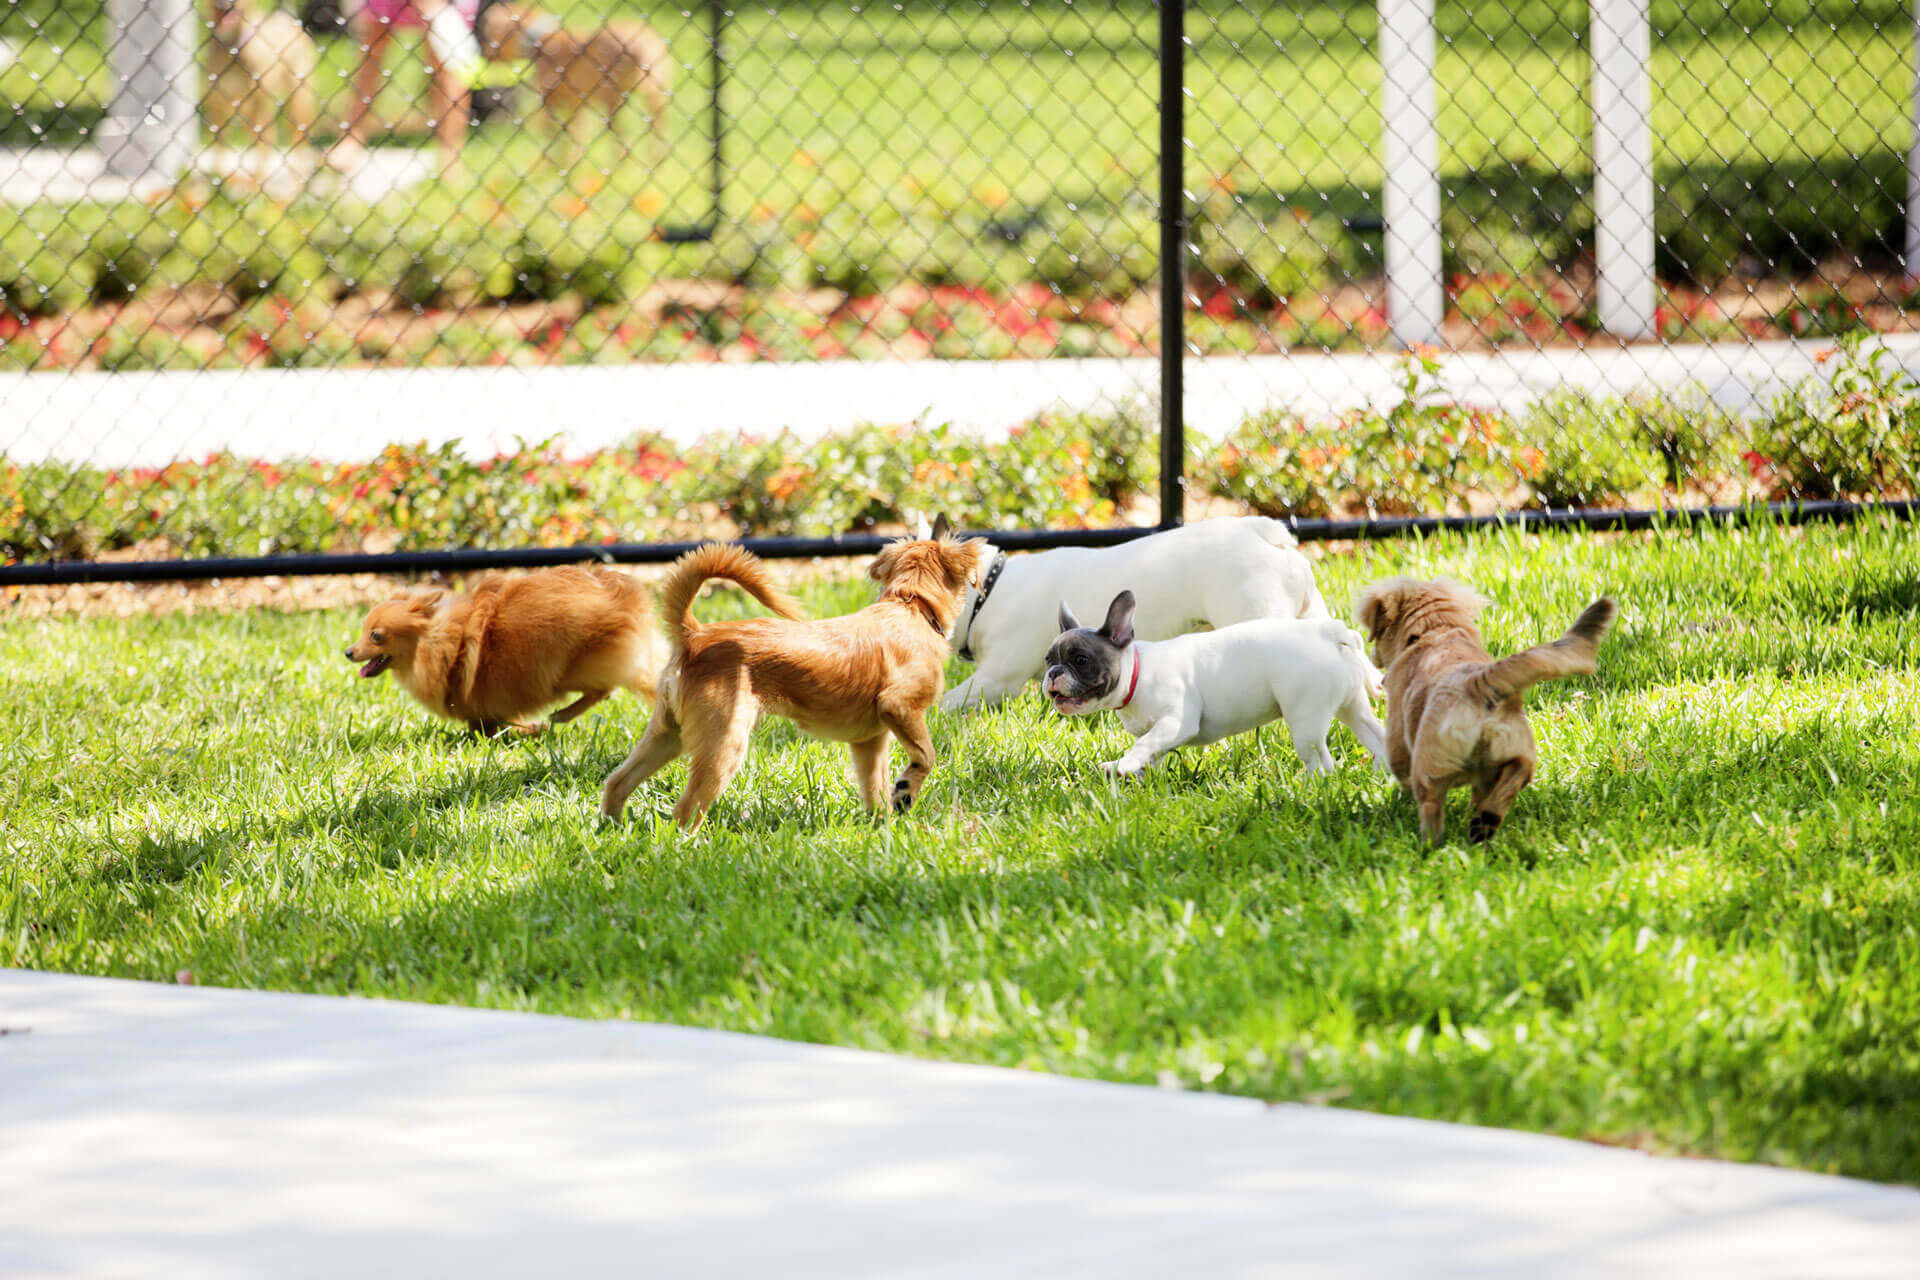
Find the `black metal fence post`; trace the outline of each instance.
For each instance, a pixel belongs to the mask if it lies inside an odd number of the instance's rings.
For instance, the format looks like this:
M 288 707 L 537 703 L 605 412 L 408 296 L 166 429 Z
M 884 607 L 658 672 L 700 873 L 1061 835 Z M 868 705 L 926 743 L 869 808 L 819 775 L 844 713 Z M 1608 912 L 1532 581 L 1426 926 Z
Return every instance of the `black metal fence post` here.
M 1167 529 L 1181 524 L 1184 516 L 1184 430 L 1185 262 L 1188 222 L 1184 184 L 1184 122 L 1185 0 L 1161 0 L 1159 34 L 1160 86 L 1160 188 L 1161 326 L 1160 526 Z

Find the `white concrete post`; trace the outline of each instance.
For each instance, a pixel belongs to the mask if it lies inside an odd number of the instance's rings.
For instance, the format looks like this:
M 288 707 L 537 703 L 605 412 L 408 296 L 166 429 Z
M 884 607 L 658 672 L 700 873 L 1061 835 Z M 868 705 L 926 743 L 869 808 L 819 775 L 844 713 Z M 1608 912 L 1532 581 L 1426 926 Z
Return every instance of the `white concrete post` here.
M 100 126 L 97 139 L 109 172 L 125 176 L 175 176 L 190 163 L 198 138 L 197 106 L 201 76 L 195 56 L 204 28 L 193 0 L 108 0 L 110 55 L 117 83 L 107 119 Z
M 1593 84 L 1596 250 L 1599 320 L 1603 330 L 1628 339 L 1655 336 L 1656 299 L 1654 201 L 1650 115 L 1649 44 L 1649 0 L 1591 0 L 1590 21 L 1593 56 Z
M 1920 276 L 1920 0 L 1916 0 L 1915 22 L 1915 76 L 1912 100 L 1912 112 L 1914 128 L 1907 155 L 1907 194 L 1904 263 L 1905 274 L 1910 278 Z
M 1385 257 L 1388 285 L 1388 318 L 1394 338 L 1402 344 L 1438 343 L 1445 310 L 1436 117 L 1434 0 L 1378 0 L 1379 52 L 1382 73 Z

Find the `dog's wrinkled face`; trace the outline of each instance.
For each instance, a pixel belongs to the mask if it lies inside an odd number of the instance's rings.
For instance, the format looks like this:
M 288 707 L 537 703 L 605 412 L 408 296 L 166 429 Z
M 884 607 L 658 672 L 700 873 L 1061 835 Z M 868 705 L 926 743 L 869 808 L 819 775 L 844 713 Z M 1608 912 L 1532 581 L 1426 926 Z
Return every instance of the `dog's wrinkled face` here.
M 348 659 L 361 664 L 360 676 L 370 679 L 378 676 L 397 663 L 404 669 L 410 667 L 419 642 L 445 593 L 437 588 L 403 593 L 375 607 L 364 621 L 360 638 L 344 651 Z
M 1133 621 L 1136 600 L 1130 591 L 1122 591 L 1111 603 L 1105 620 L 1099 628 L 1083 628 L 1064 601 L 1059 608 L 1060 633 L 1046 653 L 1042 688 L 1062 715 L 1075 715 L 1107 709 L 1119 703 L 1127 653 L 1134 640 Z
M 1355 598 L 1355 616 L 1373 646 L 1373 660 L 1383 671 L 1427 633 L 1441 629 L 1466 629 L 1478 635 L 1476 619 L 1487 604 L 1486 598 L 1462 584 L 1445 579 L 1428 582 L 1401 576 L 1368 585 Z

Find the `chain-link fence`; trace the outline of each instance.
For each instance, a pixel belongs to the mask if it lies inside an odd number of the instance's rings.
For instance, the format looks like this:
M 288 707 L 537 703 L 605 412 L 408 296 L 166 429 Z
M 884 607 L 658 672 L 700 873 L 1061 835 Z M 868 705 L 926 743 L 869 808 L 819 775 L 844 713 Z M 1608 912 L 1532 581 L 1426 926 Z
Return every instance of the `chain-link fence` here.
M 715 534 L 832 538 L 943 511 L 974 529 L 1096 530 L 1249 508 L 1308 521 L 1910 497 L 1920 451 L 1907 223 L 1915 102 L 1913 13 L 1897 4 L 1701 0 L 1146 5 L 984 1 L 667 6 L 636 0 L 109 0 L 11 0 L 0 24 L 0 539 L 16 581 L 53 563 L 444 552 L 660 543 Z

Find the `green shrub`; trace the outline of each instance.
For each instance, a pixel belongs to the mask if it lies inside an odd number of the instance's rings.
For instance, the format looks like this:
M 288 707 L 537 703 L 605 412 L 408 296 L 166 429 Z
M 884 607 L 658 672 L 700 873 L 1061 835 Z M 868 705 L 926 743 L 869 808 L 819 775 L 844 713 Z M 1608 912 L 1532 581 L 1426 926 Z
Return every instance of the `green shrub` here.
M 1539 502 L 1549 508 L 1616 505 L 1659 482 L 1662 468 L 1637 405 L 1618 398 L 1597 398 L 1582 391 L 1563 390 L 1533 405 L 1518 424 L 1515 435 L 1522 464 L 1519 471 Z
M 1371 407 L 1315 422 L 1286 411 L 1269 411 L 1250 418 L 1197 466 L 1197 481 L 1266 515 L 1306 517 L 1440 513 L 1463 508 L 1471 496 L 1504 490 L 1512 472 L 1511 425 L 1503 416 L 1489 410 L 1436 401 L 1438 362 L 1430 352 L 1417 351 L 1400 362 L 1400 398 L 1384 411 Z
M 1773 477 L 1773 487 L 1793 496 L 1816 499 L 1913 493 L 1920 484 L 1920 385 L 1899 366 L 1885 346 L 1854 334 L 1841 339 L 1831 379 L 1805 378 L 1778 396 L 1754 426 L 1751 462 L 1756 474 Z

